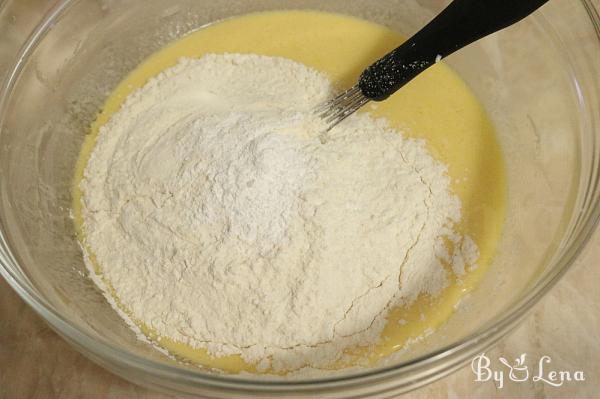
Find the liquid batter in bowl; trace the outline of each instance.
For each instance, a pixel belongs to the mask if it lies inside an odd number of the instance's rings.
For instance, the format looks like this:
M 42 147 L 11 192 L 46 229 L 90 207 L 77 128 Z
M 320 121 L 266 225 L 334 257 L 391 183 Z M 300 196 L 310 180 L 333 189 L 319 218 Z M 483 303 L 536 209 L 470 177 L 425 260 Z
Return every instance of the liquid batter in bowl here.
M 449 285 L 435 295 L 422 295 L 408 305 L 394 308 L 387 314 L 386 323 L 377 342 L 366 347 L 347 348 L 343 358 L 319 368 L 334 368 L 371 364 L 434 330 L 448 319 L 462 296 L 476 286 L 492 259 L 502 228 L 504 217 L 505 183 L 501 153 L 491 125 L 479 103 L 462 81 L 445 65 L 439 63 L 388 100 L 365 110 L 374 116 L 385 118 L 390 126 L 401 132 L 405 137 L 425 140 L 427 151 L 448 167 L 449 189 L 460 199 L 462 206 L 461 221 L 455 226 L 458 232 L 471 238 L 479 251 L 477 266 L 457 275 L 450 264 L 448 270 Z M 102 126 L 107 124 L 124 103 L 127 97 L 161 72 L 176 64 L 181 57 L 197 58 L 207 54 L 240 53 L 282 57 L 293 60 L 322 72 L 339 88 L 350 86 L 363 68 L 396 46 L 402 40 L 399 36 L 383 27 L 348 17 L 321 13 L 291 11 L 243 16 L 216 24 L 189 35 L 154 55 L 129 75 L 108 99 L 85 144 L 77 170 L 74 194 L 74 211 L 77 229 L 97 279 L 103 284 L 115 305 L 153 341 L 181 359 L 230 372 L 286 372 L 312 364 L 300 364 L 295 367 L 272 367 L 250 362 L 237 355 L 217 356 L 211 352 L 159 334 L 122 303 L 110 280 L 103 275 L 104 264 L 95 260 L 94 252 L 87 244 L 81 187 L 80 183 Z

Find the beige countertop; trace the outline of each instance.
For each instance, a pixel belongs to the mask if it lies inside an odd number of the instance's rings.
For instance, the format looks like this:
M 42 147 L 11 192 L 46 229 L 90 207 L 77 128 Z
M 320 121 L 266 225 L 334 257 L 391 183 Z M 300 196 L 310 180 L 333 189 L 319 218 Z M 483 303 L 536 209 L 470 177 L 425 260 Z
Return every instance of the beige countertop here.
M 504 357 L 512 363 L 523 353 L 527 353 L 528 364 L 536 364 L 544 356 L 551 357 L 551 363 L 545 365 L 545 376 L 550 370 L 582 371 L 586 381 L 570 381 L 557 388 L 542 381 L 533 382 L 531 377 L 539 372 L 537 368 L 532 369 L 530 378 L 525 382 L 513 382 L 507 374 L 502 389 L 493 381 L 477 382 L 469 365 L 450 376 L 405 396 L 410 399 L 417 398 L 597 398 L 596 390 L 600 390 L 600 274 L 597 262 L 600 258 L 600 232 L 595 237 L 572 269 L 517 329 L 486 353 L 491 360 L 495 370 L 502 370 L 498 357 Z M 59 337 L 0 279 L 0 398 L 90 398 L 165 398 L 169 397 L 131 384 L 101 368 L 85 358 Z M 53 2 L 46 0 L 18 0 L 19 7 L 34 6 L 40 9 L 34 16 L 38 15 Z M 0 72 L 7 60 L 0 45 Z M 0 44 L 3 37 L 0 29 Z

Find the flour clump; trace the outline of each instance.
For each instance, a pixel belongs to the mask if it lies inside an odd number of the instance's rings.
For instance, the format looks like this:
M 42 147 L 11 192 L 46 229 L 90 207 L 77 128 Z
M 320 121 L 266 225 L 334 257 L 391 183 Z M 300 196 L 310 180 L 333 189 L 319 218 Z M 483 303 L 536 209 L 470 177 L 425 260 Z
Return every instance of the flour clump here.
M 328 78 L 311 68 L 284 58 L 235 54 L 213 55 L 195 59 L 183 59 L 136 91 L 101 130 L 81 181 L 86 257 L 90 267 L 93 253 L 102 276 L 128 315 L 157 334 L 219 356 L 238 354 L 246 361 L 271 370 L 292 370 L 307 366 L 324 367 L 341 358 L 347 348 L 377 343 L 390 308 L 412 304 L 421 294 L 436 295 L 449 284 L 452 259 L 458 259 L 457 275 L 474 266 L 479 254 L 473 241 L 455 231 L 461 217 L 461 202 L 451 192 L 446 167 L 430 155 L 423 141 L 404 137 L 385 123 L 364 113 L 353 116 L 333 130 L 325 146 L 318 140 L 321 124 L 310 110 L 333 94 Z

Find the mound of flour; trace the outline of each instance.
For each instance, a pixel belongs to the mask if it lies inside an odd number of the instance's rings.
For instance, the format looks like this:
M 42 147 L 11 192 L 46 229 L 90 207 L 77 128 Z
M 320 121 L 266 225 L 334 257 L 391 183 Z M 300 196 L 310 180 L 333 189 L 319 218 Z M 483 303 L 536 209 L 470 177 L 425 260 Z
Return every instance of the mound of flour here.
M 86 247 L 95 255 L 100 269 L 128 313 L 157 333 L 196 348 L 205 348 L 215 356 L 239 354 L 246 360 L 274 370 L 324 366 L 341 357 L 345 348 L 377 342 L 390 307 L 409 304 L 421 293 L 436 295 L 449 283 L 448 264 L 459 274 L 476 262 L 479 252 L 471 239 L 457 235 L 453 227 L 461 216 L 459 200 L 451 192 L 445 166 L 431 157 L 422 141 L 407 138 L 366 114 L 355 115 L 333 130 L 325 146 L 318 139 L 320 123 L 309 111 L 332 94 L 328 78 L 310 68 L 286 59 L 253 55 L 207 55 L 197 60 L 183 59 L 129 97 L 118 113 L 102 128 L 81 182 Z M 450 251 L 444 242 L 449 239 L 457 250 Z

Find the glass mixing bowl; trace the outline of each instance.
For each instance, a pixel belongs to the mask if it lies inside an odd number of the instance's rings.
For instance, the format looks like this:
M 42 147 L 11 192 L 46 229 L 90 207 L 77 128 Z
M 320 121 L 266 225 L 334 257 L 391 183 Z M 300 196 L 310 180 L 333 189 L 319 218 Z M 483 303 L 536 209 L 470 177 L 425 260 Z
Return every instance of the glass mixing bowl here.
M 191 365 L 180 364 L 138 340 L 107 303 L 86 273 L 70 216 L 71 186 L 75 161 L 90 124 L 110 90 L 144 58 L 171 41 L 210 22 L 249 12 L 280 9 L 316 9 L 358 16 L 390 27 L 408 36 L 441 10 L 447 2 L 434 0 L 294 0 L 230 0 L 226 1 L 192 0 L 60 0 L 25 41 L 0 90 L 0 272 L 21 297 L 63 337 L 97 363 L 134 382 L 172 393 L 210 398 L 237 397 L 389 397 L 416 388 L 452 372 L 507 333 L 560 278 L 586 244 L 598 221 L 599 163 L 600 19 L 591 1 L 553 0 L 534 16 L 449 58 L 448 63 L 461 75 L 484 104 L 496 126 L 506 160 L 509 185 L 507 222 L 498 253 L 482 284 L 463 300 L 451 320 L 441 329 L 372 368 L 347 370 L 333 374 L 279 379 L 246 375 L 225 375 Z

